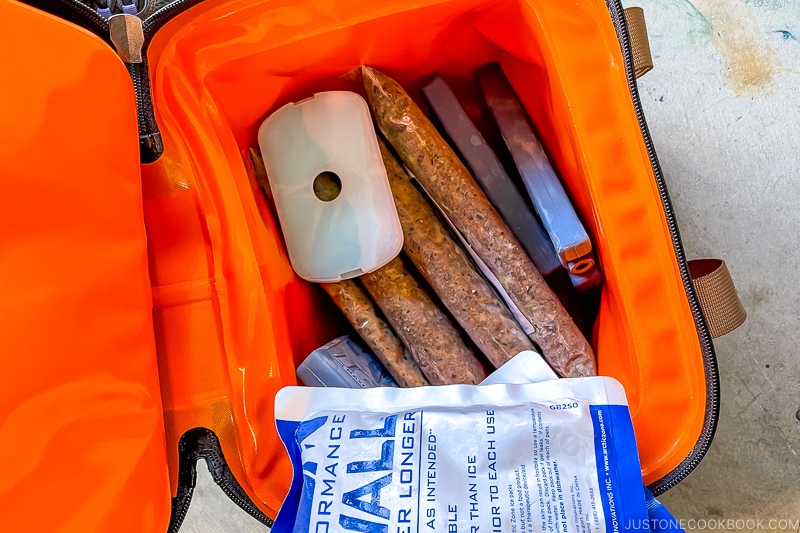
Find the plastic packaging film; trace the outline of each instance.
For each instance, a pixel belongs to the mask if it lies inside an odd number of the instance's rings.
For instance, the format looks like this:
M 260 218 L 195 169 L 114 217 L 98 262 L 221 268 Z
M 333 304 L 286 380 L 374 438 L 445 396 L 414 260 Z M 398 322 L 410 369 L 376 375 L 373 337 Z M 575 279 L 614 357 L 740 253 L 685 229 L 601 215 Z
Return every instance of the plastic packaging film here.
M 436 216 L 432 207 L 417 189 L 387 146 L 381 141 L 380 146 L 404 234 L 404 251 L 422 274 L 449 311 L 493 365 L 499 367 L 521 351 L 534 349 L 533 345 L 509 311 L 495 295 L 491 287 L 472 266 L 469 259 Z
M 584 275 L 595 266 L 591 241 L 536 135 L 532 129 L 524 112 L 500 66 L 495 63 L 479 68 L 475 76 L 490 110 L 517 167 L 527 190 L 564 266 L 573 274 Z
M 487 376 L 480 362 L 461 337 L 460 333 L 408 270 L 400 258 L 395 258 L 382 268 L 361 278 L 367 290 L 377 303 L 432 385 L 452 384 L 457 383 L 477 384 Z
M 526 204 L 520 192 L 493 151 L 469 117 L 448 85 L 442 78 L 438 76 L 421 88 L 422 94 L 450 139 L 477 181 L 522 245 L 538 269 L 544 276 L 548 276 L 562 266 L 549 237 Z
M 541 349 L 545 358 L 560 375 L 567 377 L 596 375 L 596 366 L 592 349 L 566 311 L 546 284 L 524 250 L 464 166 L 428 119 L 399 85 L 390 78 L 372 69 L 363 67 L 363 75 L 368 101 L 380 129 L 404 163 L 446 213 L 476 252 L 486 263 L 522 312 L 534 326 L 535 331 L 531 338 Z
M 322 286 L 331 297 L 336 305 L 341 309 L 348 320 L 375 355 L 401 387 L 414 387 L 428 385 L 428 381 L 410 354 L 404 348 L 402 343 L 390 326 L 377 314 L 377 310 L 368 294 L 353 280 L 346 280 L 331 284 L 322 284 Z

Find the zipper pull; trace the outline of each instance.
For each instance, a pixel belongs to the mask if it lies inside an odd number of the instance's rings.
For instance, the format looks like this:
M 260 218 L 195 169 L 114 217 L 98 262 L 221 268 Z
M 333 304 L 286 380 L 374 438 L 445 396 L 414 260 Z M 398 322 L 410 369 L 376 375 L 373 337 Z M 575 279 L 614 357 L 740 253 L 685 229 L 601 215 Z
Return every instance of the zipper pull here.
M 118 54 L 125 63 L 143 63 L 143 55 L 142 51 L 144 42 L 142 19 L 132 14 L 117 14 L 110 17 L 108 21 L 110 38 L 115 47 Z

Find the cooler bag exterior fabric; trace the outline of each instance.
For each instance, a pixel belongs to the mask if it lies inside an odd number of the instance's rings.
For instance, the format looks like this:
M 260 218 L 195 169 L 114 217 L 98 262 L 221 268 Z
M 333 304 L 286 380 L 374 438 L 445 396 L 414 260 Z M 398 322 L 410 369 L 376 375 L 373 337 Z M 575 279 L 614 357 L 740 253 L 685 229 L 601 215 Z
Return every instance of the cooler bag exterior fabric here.
M 107 45 L 89 33 L 29 7 L 3 0 L 0 4 L 0 59 L 4 68 L 0 88 L 0 276 L 3 289 L 0 304 L 0 450 L 4 462 L 0 479 L 0 532 L 163 531 L 171 513 L 160 388 L 158 378 L 141 195 L 135 98 L 127 71 Z
M 658 493 L 680 481 L 700 461 L 712 438 L 717 418 L 719 385 L 711 339 L 694 292 L 665 185 L 641 111 L 622 7 L 616 0 L 578 0 L 566 3 L 549 0 L 389 0 L 373 3 L 350 0 L 205 0 L 163 25 L 147 48 L 153 115 L 164 149 L 157 161 L 141 166 L 141 204 L 147 235 L 147 261 L 153 306 L 149 334 L 154 336 L 157 362 L 164 435 L 154 438 L 167 453 L 160 476 L 168 475 L 172 498 L 181 503 L 173 513 L 173 526 L 178 527 L 186 510 L 185 437 L 205 427 L 224 459 L 220 464 L 232 481 L 224 483 L 242 506 L 258 518 L 274 517 L 291 481 L 291 468 L 275 429 L 272 399 L 279 388 L 295 383 L 294 367 L 312 350 L 345 331 L 342 319 L 322 291 L 298 278 L 291 269 L 276 220 L 248 169 L 247 149 L 256 145 L 256 131 L 265 117 L 280 106 L 324 90 L 358 90 L 343 74 L 364 63 L 395 77 L 416 99 L 419 85 L 434 74 L 444 75 L 478 125 L 488 124 L 471 73 L 486 62 L 499 61 L 516 90 L 594 242 L 605 279 L 592 341 L 602 374 L 620 379 L 628 394 L 646 483 Z M 156 515 L 161 523 L 137 531 L 164 531 L 164 514 Z M 108 69 L 125 74 L 121 62 L 110 57 Z M 88 37 L 75 27 L 53 20 L 61 29 Z M 28 9 L 0 0 L 3 9 Z M 83 241 L 79 227 L 68 238 Z M 84 170 L 69 168 L 72 177 Z M 128 140 L 135 152 L 135 135 Z
M 517 90 L 595 242 L 606 279 L 594 339 L 601 373 L 619 378 L 628 389 L 646 482 L 654 483 L 682 465 L 706 429 L 706 353 L 711 342 L 698 333 L 699 315 L 687 300 L 687 272 L 675 244 L 674 222 L 665 213 L 665 194 L 655 172 L 631 96 L 631 81 L 608 6 L 595 0 L 567 4 L 547 1 L 391 1 L 369 6 L 361 2 L 233 1 L 210 0 L 174 19 L 156 37 L 150 48 L 154 106 L 166 149 L 161 159 L 143 169 L 144 182 L 164 183 L 178 179 L 194 183 L 213 214 L 232 208 L 227 219 L 237 226 L 220 227 L 214 219 L 208 229 L 233 232 L 210 237 L 212 254 L 218 242 L 220 255 L 247 230 L 251 233 L 235 251 L 251 253 L 252 271 L 261 265 L 262 279 L 224 278 L 252 284 L 247 292 L 264 298 L 264 308 L 248 302 L 230 314 L 273 325 L 267 351 L 275 361 L 288 352 L 297 360 L 327 338 L 308 325 L 328 322 L 332 310 L 322 302 L 313 303 L 289 268 L 272 215 L 246 172 L 243 151 L 255 144 L 255 132 L 264 116 L 287 102 L 300 100 L 317 90 L 353 89 L 341 75 L 364 63 L 388 73 L 414 94 L 421 80 L 439 72 L 477 109 L 478 100 L 471 87 L 471 71 L 489 61 L 499 61 Z M 275 475 L 274 462 L 283 452 L 279 445 L 264 446 L 264 436 L 254 440 L 243 423 L 245 405 L 269 406 L 275 389 L 245 384 L 235 391 L 243 403 L 233 414 L 250 487 L 269 515 L 280 502 L 290 473 Z M 282 303 L 289 290 L 297 292 L 292 309 Z M 280 380 L 283 385 L 294 379 L 290 369 Z M 675 417 L 676 424 L 663 424 L 664 417 Z M 227 356 L 239 357 L 231 343 Z M 223 320 L 233 335 L 238 327 Z

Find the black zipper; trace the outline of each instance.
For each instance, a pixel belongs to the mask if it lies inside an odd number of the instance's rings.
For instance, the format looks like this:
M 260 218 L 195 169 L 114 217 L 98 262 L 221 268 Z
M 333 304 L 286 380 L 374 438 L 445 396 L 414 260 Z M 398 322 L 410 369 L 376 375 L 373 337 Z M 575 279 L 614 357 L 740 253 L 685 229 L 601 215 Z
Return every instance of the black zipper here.
M 182 12 L 201 2 L 203 0 L 177 0 L 157 10 L 143 21 L 144 42 L 142 47 L 143 63 L 126 63 L 134 88 L 136 97 L 140 146 L 140 158 L 142 163 L 153 163 L 163 154 L 164 149 L 153 106 L 146 51 L 154 35 L 170 20 Z M 29 5 L 59 16 L 90 31 L 111 45 L 108 20 L 90 7 L 77 0 L 23 0 Z
M 668 191 L 643 112 L 636 79 L 629 34 L 621 0 L 606 0 L 621 46 L 625 63 L 627 82 L 640 128 L 654 174 L 665 214 L 683 283 L 697 329 L 703 355 L 707 394 L 705 417 L 701 435 L 689 455 L 672 471 L 648 487 L 656 495 L 665 492 L 687 477 L 701 461 L 709 449 L 715 433 L 719 416 L 720 394 L 720 385 L 718 365 L 710 333 L 700 306 L 688 268 L 682 242 Z
M 160 158 L 164 150 L 163 141 L 155 117 L 149 74 L 149 69 L 146 52 L 153 37 L 167 22 L 184 11 L 200 3 L 203 0 L 178 0 L 159 9 L 143 21 L 144 42 L 143 47 L 143 62 L 141 63 L 127 65 L 134 86 L 137 103 L 140 146 L 140 159 L 142 163 L 151 163 Z
M 183 434 L 178 445 L 179 454 L 178 487 L 177 495 L 172 500 L 172 510 L 167 533 L 177 533 L 181 526 L 188 512 L 196 483 L 196 471 L 198 460 L 204 459 L 214 481 L 232 501 L 251 516 L 268 527 L 272 527 L 273 521 L 254 505 L 235 478 L 227 465 L 217 436 L 209 429 L 199 427 L 189 430 Z
M 274 524 L 274 520 L 261 511 L 246 494 L 226 464 L 223 463 L 221 467 L 212 468 L 212 462 L 207 460 L 210 471 L 214 480 L 227 496 L 232 501 L 243 510 L 258 521 L 271 528 Z

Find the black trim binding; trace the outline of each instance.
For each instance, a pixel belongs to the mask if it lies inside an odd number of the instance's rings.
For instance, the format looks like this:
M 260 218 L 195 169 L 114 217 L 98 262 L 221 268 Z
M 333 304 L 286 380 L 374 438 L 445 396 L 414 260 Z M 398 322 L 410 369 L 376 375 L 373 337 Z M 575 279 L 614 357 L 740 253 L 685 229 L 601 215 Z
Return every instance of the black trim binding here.
M 665 214 L 683 283 L 696 326 L 702 350 L 706 382 L 706 404 L 705 417 L 702 432 L 689 455 L 672 471 L 648 487 L 656 495 L 666 492 L 688 476 L 700 462 L 707 452 L 713 439 L 719 418 L 720 388 L 719 370 L 711 336 L 691 279 L 675 215 L 665 181 L 646 122 L 638 91 L 628 28 L 621 0 L 606 0 L 621 46 L 624 59 L 628 86 L 636 113 L 637 118 L 655 177 Z
M 250 515 L 268 527 L 272 527 L 273 521 L 254 505 L 235 478 L 226 463 L 217 437 L 212 431 L 205 428 L 194 428 L 184 433 L 179 442 L 179 466 L 177 495 L 172 500 L 172 510 L 168 529 L 168 533 L 178 533 L 188 511 L 196 484 L 197 473 L 196 469 L 198 460 L 204 459 L 214 481 L 233 502 Z

